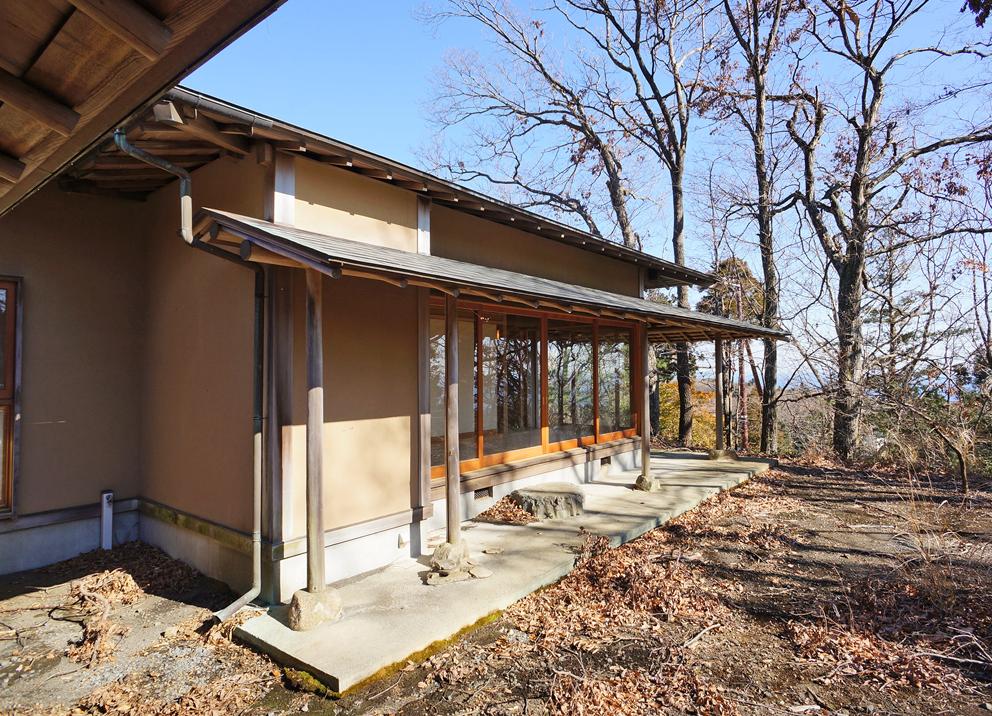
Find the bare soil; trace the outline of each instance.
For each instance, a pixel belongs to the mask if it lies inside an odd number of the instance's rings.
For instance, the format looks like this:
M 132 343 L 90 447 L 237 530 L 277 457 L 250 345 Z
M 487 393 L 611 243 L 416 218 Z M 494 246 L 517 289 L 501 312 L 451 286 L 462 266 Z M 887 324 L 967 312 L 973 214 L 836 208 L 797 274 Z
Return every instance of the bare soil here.
M 523 599 L 487 625 L 336 700 L 296 690 L 284 673 L 264 658 L 228 640 L 229 629 L 210 629 L 206 616 L 232 595 L 144 545 L 85 556 L 48 570 L 15 575 L 0 581 L 0 712 L 24 713 L 325 714 L 927 714 L 992 715 L 992 494 L 984 484 L 963 500 L 951 484 L 915 480 L 896 472 L 845 470 L 830 464 L 793 464 L 771 471 L 621 548 L 610 550 L 590 536 L 575 571 L 559 583 Z M 164 579 L 140 571 L 148 563 L 158 564 Z M 98 621 L 86 648 L 86 619 Z M 110 603 L 87 597 L 94 590 Z M 135 588 L 115 568 L 133 577 Z

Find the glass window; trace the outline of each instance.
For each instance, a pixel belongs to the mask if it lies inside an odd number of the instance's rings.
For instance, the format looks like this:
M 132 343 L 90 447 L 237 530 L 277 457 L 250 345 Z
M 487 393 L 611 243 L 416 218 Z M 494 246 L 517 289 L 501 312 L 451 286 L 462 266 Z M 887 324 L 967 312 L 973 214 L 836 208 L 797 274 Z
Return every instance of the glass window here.
M 13 416 L 15 343 L 16 339 L 15 328 L 16 283 L 3 280 L 0 284 L 0 512 L 11 510 L 12 488 Z
M 540 318 L 491 312 L 481 312 L 482 348 L 482 367 L 483 445 L 484 453 L 488 455 L 541 445 L 541 329 Z
M 601 435 L 633 428 L 631 404 L 631 357 L 632 335 L 630 329 L 610 326 L 599 326 L 599 414 Z
M 555 443 L 594 435 L 593 374 L 593 323 L 571 323 L 553 320 L 548 320 L 548 384 L 549 442 Z
M 459 312 L 458 333 L 459 343 L 458 358 L 460 461 L 477 458 L 476 421 L 476 347 L 474 314 L 470 312 Z M 446 415 L 445 386 L 445 329 L 444 306 L 432 306 L 430 314 L 430 349 L 429 372 L 431 415 L 431 466 L 445 465 L 445 437 Z
M 10 383 L 12 370 L 8 369 L 12 367 L 12 345 L 8 345 L 8 336 L 12 331 L 12 308 L 10 300 L 12 293 L 11 289 L 4 284 L 0 284 L 0 396 L 6 397 L 11 391 Z
M 10 474 L 12 421 L 11 416 L 11 406 L 0 402 L 0 512 L 10 509 L 10 497 L 11 481 Z

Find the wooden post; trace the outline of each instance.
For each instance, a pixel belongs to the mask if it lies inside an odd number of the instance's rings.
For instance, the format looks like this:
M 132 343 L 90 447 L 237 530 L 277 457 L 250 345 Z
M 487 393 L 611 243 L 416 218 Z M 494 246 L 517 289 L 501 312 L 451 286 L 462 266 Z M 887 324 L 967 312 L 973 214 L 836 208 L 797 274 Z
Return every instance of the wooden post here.
M 307 591 L 314 593 L 323 592 L 325 588 L 324 547 L 324 534 L 322 505 L 324 401 L 323 392 L 322 285 L 323 275 L 314 269 L 306 269 L 307 296 L 306 310 L 307 387 L 308 391 L 306 502 L 307 554 Z
M 718 338 L 714 340 L 715 356 L 715 377 L 714 381 L 715 391 L 715 451 L 719 452 L 725 450 L 724 435 L 724 398 L 723 375 L 723 340 Z
M 651 477 L 650 466 L 650 437 L 651 433 L 650 408 L 650 375 L 651 371 L 650 360 L 651 353 L 647 327 L 645 324 L 641 332 L 641 381 L 642 397 L 640 413 L 641 429 L 641 448 L 642 476 L 645 481 L 650 481 Z
M 454 296 L 448 295 L 446 299 L 446 310 L 445 314 L 446 326 L 445 342 L 446 362 L 446 458 L 446 511 L 447 541 L 451 544 L 460 543 L 460 524 L 461 520 L 460 485 L 458 372 L 458 327 L 457 302 Z

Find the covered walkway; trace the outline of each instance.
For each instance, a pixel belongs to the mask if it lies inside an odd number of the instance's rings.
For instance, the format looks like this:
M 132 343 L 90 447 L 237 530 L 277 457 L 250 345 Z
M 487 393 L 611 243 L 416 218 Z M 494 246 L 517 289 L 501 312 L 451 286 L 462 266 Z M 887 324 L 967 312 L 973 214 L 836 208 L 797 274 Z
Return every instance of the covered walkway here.
M 345 606 L 342 620 L 307 631 L 292 631 L 286 624 L 286 607 L 275 607 L 239 628 L 236 635 L 273 656 L 278 662 L 308 671 L 336 691 L 345 691 L 440 640 L 447 639 L 488 615 L 563 577 L 573 568 L 576 550 L 583 540 L 578 528 L 609 537 L 613 547 L 627 542 L 695 507 L 702 501 L 769 468 L 769 460 L 711 460 L 701 454 L 653 452 L 650 469 L 659 489 L 649 492 L 633 489 L 641 470 L 613 473 L 585 486 L 585 515 L 561 520 L 547 520 L 523 526 L 467 522 L 462 525 L 463 538 L 470 543 L 474 561 L 492 571 L 492 577 L 426 587 L 421 578 L 429 568 L 429 556 L 399 560 L 383 570 L 335 585 Z M 439 532 L 431 543 L 444 541 L 444 534 Z

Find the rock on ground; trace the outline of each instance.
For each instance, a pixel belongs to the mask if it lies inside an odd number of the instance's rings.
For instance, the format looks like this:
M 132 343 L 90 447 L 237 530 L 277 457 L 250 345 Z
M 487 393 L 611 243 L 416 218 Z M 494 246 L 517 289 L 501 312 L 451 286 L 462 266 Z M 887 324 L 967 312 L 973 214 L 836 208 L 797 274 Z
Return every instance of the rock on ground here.
M 511 501 L 534 516 L 542 519 L 546 518 L 555 519 L 577 516 L 583 514 L 584 494 L 581 487 L 572 483 L 556 482 L 552 482 L 514 491 L 510 496 Z

